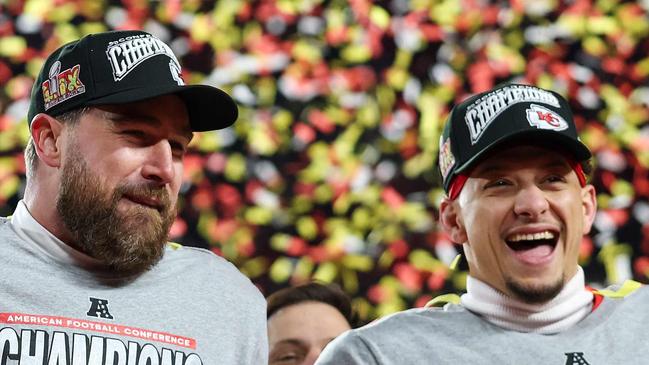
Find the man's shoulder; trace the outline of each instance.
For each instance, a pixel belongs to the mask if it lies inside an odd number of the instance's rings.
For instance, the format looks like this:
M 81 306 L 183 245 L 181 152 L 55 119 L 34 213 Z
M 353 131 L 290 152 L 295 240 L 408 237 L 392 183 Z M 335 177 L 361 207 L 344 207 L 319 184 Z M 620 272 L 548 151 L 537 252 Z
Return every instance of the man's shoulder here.
M 162 275 L 182 278 L 189 281 L 182 284 L 189 285 L 199 288 L 218 292 L 231 291 L 231 295 L 239 297 L 248 297 L 257 302 L 265 304 L 265 300 L 260 292 L 246 276 L 240 272 L 238 268 L 224 258 L 206 249 L 181 245 L 176 243 L 168 243 L 163 257 L 155 269 Z
M 160 263 L 166 269 L 171 266 L 180 268 L 186 272 L 202 272 L 209 276 L 215 274 L 228 277 L 241 278 L 246 278 L 231 262 L 209 250 L 201 248 L 181 245 L 177 243 L 169 242 L 166 247 L 164 255 Z
M 173 242 L 167 242 L 163 259 L 169 261 L 189 261 L 198 263 L 201 262 L 207 265 L 226 265 L 230 263 L 227 260 L 211 251 L 203 248 L 188 246 Z
M 454 304 L 448 304 L 442 308 L 421 308 L 411 309 L 386 316 L 363 327 L 351 330 L 336 338 L 331 344 L 326 347 L 317 364 L 337 364 L 341 363 L 358 364 L 380 364 L 421 363 L 434 362 L 434 357 L 430 357 L 436 350 L 450 343 L 458 343 L 466 337 L 468 333 L 482 333 L 481 328 L 485 322 L 481 320 L 461 306 Z
M 16 234 L 15 230 L 12 228 L 11 219 L 10 217 L 0 217 L 0 236 L 4 242 L 9 241 L 15 241 L 20 239 Z M 0 247 L 6 248 L 11 245 L 0 245 Z
M 0 217 L 0 232 L 1 232 L 6 229 L 9 228 L 11 221 L 10 217 Z
M 379 319 L 353 331 L 361 337 L 365 337 L 369 338 L 382 336 L 384 334 L 388 335 L 400 332 L 407 332 L 409 333 L 421 331 L 434 335 L 436 334 L 443 335 L 446 328 L 455 327 L 458 325 L 458 321 L 463 321 L 468 322 L 477 320 L 477 317 L 472 314 L 460 305 L 449 304 L 441 308 L 415 308 L 395 313 Z

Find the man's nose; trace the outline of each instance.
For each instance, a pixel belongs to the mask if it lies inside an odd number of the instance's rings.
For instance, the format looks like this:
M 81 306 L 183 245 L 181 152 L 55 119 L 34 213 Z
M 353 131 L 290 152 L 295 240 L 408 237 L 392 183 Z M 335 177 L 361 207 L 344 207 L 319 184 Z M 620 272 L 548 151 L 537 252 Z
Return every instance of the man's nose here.
M 515 214 L 519 216 L 523 216 L 534 219 L 540 216 L 549 209 L 549 204 L 545 193 L 536 185 L 531 184 L 521 188 L 516 195 L 514 210 Z
M 319 356 L 322 351 L 322 349 L 318 348 L 311 348 L 304 360 L 300 365 L 313 365 Z
M 146 160 L 142 169 L 142 174 L 145 179 L 157 182 L 163 185 L 173 182 L 175 172 L 173 166 L 173 158 L 171 146 L 167 140 L 160 140 L 149 148 L 147 152 Z

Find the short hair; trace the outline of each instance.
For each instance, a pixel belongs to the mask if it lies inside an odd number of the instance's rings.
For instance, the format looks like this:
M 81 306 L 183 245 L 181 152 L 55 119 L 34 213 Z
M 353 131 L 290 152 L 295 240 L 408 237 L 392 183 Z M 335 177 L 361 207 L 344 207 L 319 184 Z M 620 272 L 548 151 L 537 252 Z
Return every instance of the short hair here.
M 38 163 L 38 158 L 35 147 L 34 142 L 32 137 L 30 136 L 26 146 L 24 154 L 26 170 L 26 174 L 28 179 L 32 178 Z M 65 112 L 59 115 L 53 117 L 62 122 L 71 125 L 75 125 L 80 119 L 83 114 L 88 111 L 88 107 L 83 106 L 78 108 Z
M 336 284 L 323 284 L 315 282 L 282 289 L 268 296 L 267 301 L 267 319 L 281 309 L 293 305 L 310 301 L 319 302 L 331 305 L 339 311 L 347 321 L 351 328 L 357 327 L 358 323 L 357 313 L 353 310 L 350 298 Z

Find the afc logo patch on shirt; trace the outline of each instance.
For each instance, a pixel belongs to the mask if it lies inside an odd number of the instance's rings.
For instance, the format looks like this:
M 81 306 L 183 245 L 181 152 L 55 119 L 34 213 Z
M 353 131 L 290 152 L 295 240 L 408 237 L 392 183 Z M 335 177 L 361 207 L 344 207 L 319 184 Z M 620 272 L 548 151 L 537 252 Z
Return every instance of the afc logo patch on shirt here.
M 108 307 L 108 300 L 89 297 L 91 304 L 90 308 L 86 314 L 88 316 L 100 318 L 111 319 L 115 319 L 109 312 Z
M 571 353 L 565 353 L 566 357 L 566 365 L 590 365 L 583 355 L 584 355 L 583 352 L 575 352 Z
M 527 119 L 531 126 L 533 126 L 539 129 L 543 129 L 559 131 L 564 130 L 568 128 L 568 123 L 557 113 L 549 109 L 539 105 L 534 104 L 530 104 L 530 108 L 526 110 Z

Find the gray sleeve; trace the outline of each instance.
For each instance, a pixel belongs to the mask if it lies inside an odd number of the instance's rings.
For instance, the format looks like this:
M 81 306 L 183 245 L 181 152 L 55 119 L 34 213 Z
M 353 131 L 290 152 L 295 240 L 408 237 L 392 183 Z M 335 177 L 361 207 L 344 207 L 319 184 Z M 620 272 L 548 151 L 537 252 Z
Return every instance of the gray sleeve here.
M 254 313 L 256 318 L 250 318 L 253 322 L 253 332 L 250 340 L 247 342 L 250 347 L 252 359 L 243 363 L 248 364 L 253 364 L 268 365 L 268 351 L 269 349 L 267 335 L 266 305 L 265 300 L 262 303 L 261 310 L 258 310 Z
M 260 292 L 250 282 L 246 280 L 248 294 L 246 298 L 239 301 L 241 312 L 246 314 L 238 322 L 238 326 L 243 334 L 239 342 L 241 346 L 239 350 L 243 357 L 239 363 L 242 365 L 268 365 L 268 354 L 269 346 L 267 336 L 266 301 Z
M 376 357 L 376 351 L 373 350 L 371 345 L 362 338 L 355 330 L 351 330 L 344 333 L 327 345 L 316 361 L 315 365 L 348 365 L 361 364 L 366 365 L 379 364 Z

